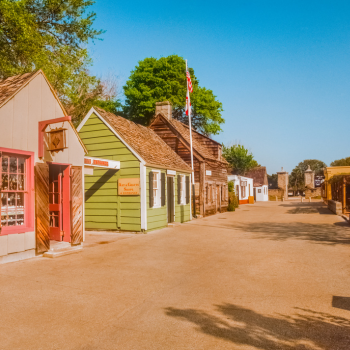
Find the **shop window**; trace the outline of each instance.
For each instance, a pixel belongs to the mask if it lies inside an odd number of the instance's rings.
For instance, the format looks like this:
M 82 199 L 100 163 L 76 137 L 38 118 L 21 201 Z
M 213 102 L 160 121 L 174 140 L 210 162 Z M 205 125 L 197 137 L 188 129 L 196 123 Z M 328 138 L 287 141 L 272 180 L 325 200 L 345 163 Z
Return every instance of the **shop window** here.
M 30 203 L 30 182 L 33 177 L 30 155 L 24 154 L 23 155 L 5 152 L 0 150 L 0 161 L 1 165 L 0 169 L 1 185 L 1 234 L 25 232 L 25 227 L 32 227 L 33 218 L 29 214 L 32 210 L 32 203 Z
M 258 189 L 258 193 L 261 193 L 261 189 Z

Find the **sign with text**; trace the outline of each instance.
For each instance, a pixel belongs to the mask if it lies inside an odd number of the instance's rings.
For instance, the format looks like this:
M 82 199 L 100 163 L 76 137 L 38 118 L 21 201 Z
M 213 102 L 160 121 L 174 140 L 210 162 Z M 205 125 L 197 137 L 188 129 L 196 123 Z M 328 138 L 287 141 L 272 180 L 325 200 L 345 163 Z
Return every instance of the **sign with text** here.
M 109 160 L 100 158 L 86 157 L 84 159 L 84 164 L 85 166 L 98 167 L 110 169 L 116 169 L 116 170 L 120 169 L 120 162 L 118 161 Z
M 206 174 L 207 176 L 211 176 L 212 174 L 211 170 L 206 170 Z
M 118 195 L 139 195 L 140 193 L 140 179 L 138 178 L 130 178 L 126 179 L 119 179 L 118 182 Z

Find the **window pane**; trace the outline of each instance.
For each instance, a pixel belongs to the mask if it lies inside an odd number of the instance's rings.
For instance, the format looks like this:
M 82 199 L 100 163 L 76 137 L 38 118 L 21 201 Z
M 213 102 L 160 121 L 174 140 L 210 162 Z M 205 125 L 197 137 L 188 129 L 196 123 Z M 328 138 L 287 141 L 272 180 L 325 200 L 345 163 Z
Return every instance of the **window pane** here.
M 3 226 L 7 226 L 7 215 L 1 215 L 1 225 Z
M 17 215 L 17 225 L 20 226 L 24 225 L 24 214 L 21 214 Z
M 16 194 L 14 193 L 8 193 L 8 205 L 12 210 L 16 205 Z
M 18 158 L 18 173 L 20 173 L 24 174 L 25 172 L 25 158 Z
M 3 156 L 2 159 L 2 172 L 8 172 L 8 164 L 9 158 L 7 156 Z
M 12 190 L 17 190 L 17 185 L 18 179 L 16 174 L 10 174 L 9 189 Z
M 23 209 L 24 207 L 24 193 L 18 193 L 16 194 L 17 198 L 17 210 Z
M 25 186 L 24 175 L 18 175 L 18 190 L 25 190 Z
M 8 190 L 8 174 L 2 174 L 2 190 Z
M 1 193 L 1 211 L 5 211 L 4 210 L 6 211 L 7 203 L 7 193 Z
M 9 215 L 8 222 L 8 226 L 15 226 L 16 224 L 16 215 Z
M 15 157 L 10 157 L 10 173 L 17 173 L 17 158 Z

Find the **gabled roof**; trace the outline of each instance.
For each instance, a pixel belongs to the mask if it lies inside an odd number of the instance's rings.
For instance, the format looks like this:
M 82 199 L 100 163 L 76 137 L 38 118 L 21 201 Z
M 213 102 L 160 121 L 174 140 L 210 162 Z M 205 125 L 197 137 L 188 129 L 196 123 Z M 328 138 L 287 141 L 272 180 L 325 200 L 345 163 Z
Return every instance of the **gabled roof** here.
M 0 106 L 1 106 L 9 99 L 19 90 L 29 82 L 38 72 L 39 71 L 34 71 L 34 72 L 22 74 L 14 76 L 1 80 L 0 81 Z
M 220 160 L 216 157 L 203 145 L 196 139 L 196 135 L 197 136 L 208 139 L 208 141 L 215 143 L 220 146 L 220 143 L 217 142 L 204 135 L 201 134 L 193 129 L 192 130 L 192 143 L 194 151 L 198 153 L 202 158 L 217 161 L 223 162 L 223 163 L 227 164 L 227 161 L 221 156 Z M 189 126 L 173 118 L 171 119 L 166 118 L 162 113 L 159 113 L 151 123 L 150 128 L 157 120 L 157 119 L 161 118 L 163 122 L 167 123 L 171 128 L 179 134 L 188 145 L 190 145 L 190 131 Z
M 40 69 L 32 72 L 28 73 L 21 74 L 4 79 L 0 80 L 0 109 L 4 105 L 36 77 L 40 74 L 42 74 L 48 84 L 51 91 L 61 108 L 65 116 L 67 116 L 65 109 L 58 97 L 51 84 L 47 78 L 44 72 Z M 69 122 L 81 145 L 87 154 L 87 150 L 76 130 L 72 122 Z
M 152 130 L 121 117 L 117 116 L 98 107 L 93 107 L 93 109 L 100 118 L 104 121 L 121 137 L 121 141 L 126 143 L 133 151 L 137 153 L 147 165 L 159 166 L 163 168 L 178 170 L 182 170 L 187 172 L 191 172 L 191 168 Z M 84 119 L 77 129 L 80 130 L 87 119 Z
M 246 176 L 252 178 L 253 178 L 253 186 L 256 187 L 260 187 L 266 185 L 268 185 L 267 173 L 266 168 L 265 166 L 262 166 L 254 168 L 247 172 Z

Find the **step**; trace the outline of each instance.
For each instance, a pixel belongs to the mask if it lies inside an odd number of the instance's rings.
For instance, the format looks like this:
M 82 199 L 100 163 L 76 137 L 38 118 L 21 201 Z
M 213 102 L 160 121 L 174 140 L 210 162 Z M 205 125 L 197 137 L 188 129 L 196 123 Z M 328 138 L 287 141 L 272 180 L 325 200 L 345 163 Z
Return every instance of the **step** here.
M 55 249 L 51 249 L 43 254 L 43 257 L 51 258 L 55 258 L 60 257 L 66 255 L 78 253 L 82 252 L 83 248 L 82 245 L 76 245 L 78 246 L 73 246 Z

